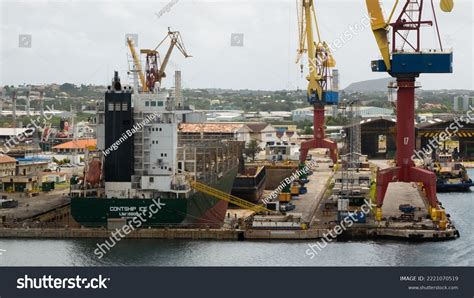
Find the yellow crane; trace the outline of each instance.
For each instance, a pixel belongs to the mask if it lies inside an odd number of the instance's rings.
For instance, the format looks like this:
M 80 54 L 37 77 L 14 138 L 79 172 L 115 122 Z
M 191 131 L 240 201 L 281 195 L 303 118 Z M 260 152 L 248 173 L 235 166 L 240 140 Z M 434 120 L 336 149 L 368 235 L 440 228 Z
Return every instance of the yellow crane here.
M 233 204 L 246 209 L 251 210 L 258 213 L 263 212 L 268 212 L 270 213 L 275 212 L 268 209 L 261 205 L 254 204 L 242 199 L 214 188 L 196 181 L 189 181 L 192 188 L 198 191 L 212 196 L 216 198 Z
M 300 62 L 303 55 L 307 52 L 309 74 L 307 77 L 308 82 L 309 82 L 307 91 L 309 97 L 313 97 L 316 93 L 319 100 L 323 100 L 323 92 L 327 84 L 327 80 L 326 69 L 337 66 L 334 58 L 327 43 L 321 40 L 320 32 L 317 19 L 313 0 L 300 0 L 298 5 L 299 39 L 299 45 L 296 63 Z M 315 41 L 313 28 L 315 29 L 317 34 L 317 41 Z
M 172 52 L 176 46 L 185 58 L 193 57 L 187 53 L 185 46 L 179 31 L 172 31 L 168 27 L 168 32 L 164 39 L 153 50 L 149 49 L 141 49 L 139 53 L 146 56 L 146 62 L 145 69 L 143 70 L 140 59 L 140 57 L 136 51 L 132 39 L 128 38 L 127 41 L 133 60 L 135 70 L 138 74 L 140 82 L 142 88 L 142 92 L 154 92 L 156 87 L 159 89 L 161 85 L 162 79 L 166 77 L 165 71 L 170 59 Z M 170 40 L 170 45 L 166 53 L 162 62 L 160 64 L 160 55 L 157 49 L 169 38 Z
M 142 66 L 138 55 L 135 50 L 135 44 L 134 46 L 133 41 L 130 37 L 128 38 L 127 39 L 127 43 L 133 59 L 135 67 L 135 72 L 137 72 L 139 77 L 143 93 L 148 91 L 144 74 L 142 70 Z
M 172 31 L 168 27 L 168 33 L 163 40 L 159 43 L 155 49 L 155 52 L 169 37 L 170 41 L 170 45 L 164 58 L 160 66 L 157 76 L 157 80 L 160 84 L 162 79 L 166 77 L 165 71 L 169 61 L 172 52 L 175 46 L 182 53 L 185 58 L 189 58 L 193 56 L 188 54 L 184 45 L 181 35 L 179 31 Z
M 168 27 L 168 33 L 158 45 L 153 50 L 147 49 L 142 49 L 140 53 L 146 56 L 146 67 L 145 69 L 146 83 L 148 91 L 154 91 L 155 88 L 160 88 L 161 84 L 163 78 L 166 78 L 166 73 L 165 71 L 170 59 L 172 53 L 175 47 L 182 53 L 185 58 L 193 57 L 188 54 L 184 45 L 181 35 L 179 31 L 172 31 Z M 167 39 L 170 39 L 170 44 L 168 49 L 163 59 L 160 64 L 160 55 L 158 49 Z
M 337 90 L 333 90 L 329 88 L 332 79 L 331 68 L 335 67 L 336 63 L 329 46 L 325 41 L 322 41 L 315 10 L 314 0 L 298 0 L 298 15 L 299 43 L 297 61 L 299 63 L 303 55 L 307 53 L 309 75 L 307 77 L 308 82 L 307 93 L 307 101 L 314 107 L 313 118 L 314 131 L 312 139 L 301 144 L 300 153 L 300 167 L 303 167 L 310 149 L 319 148 L 328 148 L 331 159 L 335 165 L 337 162 L 337 143 L 325 138 L 325 105 L 337 105 L 339 97 Z M 317 34 L 317 40 L 315 40 L 314 33 L 314 28 Z M 300 69 L 303 71 L 303 64 Z

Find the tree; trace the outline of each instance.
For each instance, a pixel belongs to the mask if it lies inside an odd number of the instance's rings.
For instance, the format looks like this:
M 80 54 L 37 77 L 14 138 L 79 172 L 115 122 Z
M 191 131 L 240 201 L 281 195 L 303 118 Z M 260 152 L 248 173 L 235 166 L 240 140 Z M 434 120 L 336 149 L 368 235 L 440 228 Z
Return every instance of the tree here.
M 313 135 L 314 131 L 311 127 L 312 126 L 306 126 L 303 131 L 303 135 Z
M 262 151 L 262 150 L 259 146 L 257 141 L 255 140 L 251 140 L 247 145 L 245 149 L 245 152 L 246 156 L 251 157 L 252 161 L 255 161 L 255 158 L 258 153 Z

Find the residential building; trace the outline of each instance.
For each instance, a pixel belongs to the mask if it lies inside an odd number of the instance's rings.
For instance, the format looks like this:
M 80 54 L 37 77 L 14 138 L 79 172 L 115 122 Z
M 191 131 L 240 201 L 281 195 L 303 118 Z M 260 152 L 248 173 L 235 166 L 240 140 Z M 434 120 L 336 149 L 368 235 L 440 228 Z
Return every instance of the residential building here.
M 39 176 L 44 170 L 48 168 L 49 160 L 44 159 L 40 158 L 19 158 L 16 165 L 15 172 L 1 178 L 3 191 L 14 192 L 18 192 L 31 191 L 38 188 L 38 181 L 40 181 Z
M 0 157 L 0 178 L 5 176 L 9 176 L 14 175 L 17 161 L 16 159 L 11 157 L 7 155 L 1 154 Z
M 57 153 L 74 154 L 84 154 L 85 150 L 87 149 L 91 150 L 95 150 L 97 147 L 97 140 L 95 139 L 77 139 L 79 140 L 75 140 L 64 143 L 53 147 L 53 151 Z

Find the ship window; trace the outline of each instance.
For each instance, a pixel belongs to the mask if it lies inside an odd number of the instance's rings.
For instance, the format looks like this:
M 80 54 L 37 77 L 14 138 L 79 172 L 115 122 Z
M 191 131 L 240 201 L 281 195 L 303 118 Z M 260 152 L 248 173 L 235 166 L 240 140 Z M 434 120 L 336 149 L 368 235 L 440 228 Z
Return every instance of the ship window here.
M 149 177 L 149 181 L 150 183 L 154 183 L 154 177 Z
M 156 101 L 152 101 L 151 104 L 152 107 L 156 107 Z
M 113 111 L 114 109 L 114 104 L 113 103 L 109 103 L 108 108 L 109 111 Z
M 162 101 L 159 101 L 158 104 L 158 106 L 162 107 L 164 104 Z
M 163 153 L 161 153 L 161 157 L 163 157 Z
M 123 103 L 122 106 L 122 111 L 128 111 L 128 104 L 127 103 Z
M 162 128 L 159 128 L 160 133 L 162 130 Z
M 121 104 L 120 103 L 116 103 L 115 106 L 115 111 L 120 111 L 121 109 Z
M 146 101 L 145 104 L 146 107 L 149 107 L 150 105 L 149 101 Z

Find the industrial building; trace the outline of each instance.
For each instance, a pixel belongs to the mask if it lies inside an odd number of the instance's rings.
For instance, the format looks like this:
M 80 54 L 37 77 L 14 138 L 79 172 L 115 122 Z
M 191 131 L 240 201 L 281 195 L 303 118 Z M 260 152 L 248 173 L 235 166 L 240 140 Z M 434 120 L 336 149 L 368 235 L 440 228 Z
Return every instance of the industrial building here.
M 464 160 L 474 160 L 474 123 L 472 122 L 467 123 L 463 122 L 459 122 L 457 118 L 451 116 L 447 118 L 437 118 L 417 125 L 417 146 L 418 150 L 425 148 L 429 148 L 430 141 L 433 143 L 444 138 L 444 134 L 451 135 L 446 141 L 440 142 L 439 149 L 448 151 L 449 152 L 457 152 L 455 157 Z
M 360 122 L 350 125 L 344 127 L 345 135 L 350 136 L 350 128 L 356 125 L 360 125 L 361 139 L 361 153 L 368 156 L 370 158 L 381 158 L 379 159 L 393 158 L 396 150 L 395 134 L 396 130 L 396 119 L 389 117 L 380 117 L 376 118 L 372 118 L 361 120 Z
M 451 134 L 452 136 L 444 142 L 440 142 L 438 149 L 450 152 L 458 151 L 458 159 L 467 160 L 474 160 L 474 123 L 467 123 L 461 122 L 462 127 L 456 123 L 457 118 L 450 116 L 436 117 L 428 121 L 416 124 L 416 149 L 420 150 L 424 149 L 427 150 L 431 148 L 430 141 L 437 145 L 443 134 Z M 361 153 L 371 158 L 393 158 L 396 150 L 396 145 L 395 141 L 396 135 L 396 119 L 387 117 L 382 117 L 373 119 L 365 119 L 356 124 L 350 125 L 344 128 L 347 136 L 349 136 L 349 129 L 355 125 L 360 125 L 361 137 Z

